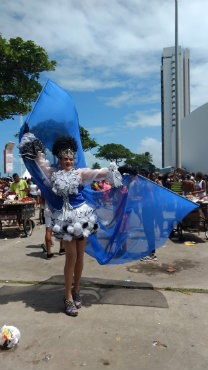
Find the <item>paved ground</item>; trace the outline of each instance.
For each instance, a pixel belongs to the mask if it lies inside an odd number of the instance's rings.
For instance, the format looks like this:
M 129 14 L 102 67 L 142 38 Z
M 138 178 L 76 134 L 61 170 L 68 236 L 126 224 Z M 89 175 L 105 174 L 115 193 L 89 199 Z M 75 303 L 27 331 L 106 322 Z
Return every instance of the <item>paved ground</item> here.
M 135 370 L 159 369 L 170 370 L 180 369 L 187 370 L 208 368 L 208 353 L 207 348 L 208 334 L 208 271 L 207 267 L 208 255 L 208 242 L 203 234 L 184 234 L 184 242 L 168 240 L 167 244 L 157 251 L 158 260 L 154 262 L 137 262 L 114 266 L 101 266 L 93 259 L 86 254 L 81 291 L 84 305 L 76 319 L 65 315 L 62 302 L 64 292 L 63 275 L 64 256 L 58 256 L 59 245 L 56 241 L 54 248 L 55 256 L 51 261 L 46 260 L 40 246 L 44 237 L 44 226 L 38 224 L 37 215 L 35 216 L 36 226 L 31 237 L 23 238 L 15 228 L 4 228 L 0 240 L 1 265 L 0 272 L 0 327 L 5 324 L 17 326 L 21 333 L 20 343 L 12 350 L 0 350 L 0 370 L 39 369 L 102 369 L 106 368 L 116 370 L 130 369 Z M 184 245 L 187 240 L 196 241 L 193 246 Z

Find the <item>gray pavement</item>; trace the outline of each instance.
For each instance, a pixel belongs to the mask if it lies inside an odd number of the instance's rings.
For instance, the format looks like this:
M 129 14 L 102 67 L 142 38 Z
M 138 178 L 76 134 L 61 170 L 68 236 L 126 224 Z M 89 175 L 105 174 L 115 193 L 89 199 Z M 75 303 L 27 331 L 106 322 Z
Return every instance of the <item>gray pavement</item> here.
M 56 241 L 54 247 L 55 257 L 51 260 L 47 261 L 40 246 L 44 238 L 44 226 L 38 224 L 37 213 L 35 219 L 36 225 L 32 236 L 23 239 L 15 227 L 9 228 L 4 227 L 0 239 L 0 327 L 5 324 L 16 326 L 21 332 L 20 343 L 12 350 L 0 350 L 0 370 L 39 369 L 107 369 L 119 370 L 128 369 L 143 370 L 208 369 L 208 353 L 207 348 L 208 334 L 208 271 L 207 267 L 208 255 L 208 243 L 203 232 L 199 235 L 185 233 L 183 242 L 168 240 L 165 246 L 157 250 L 158 260 L 149 262 L 138 261 L 122 265 L 100 266 L 96 261 L 86 254 L 83 275 L 81 283 L 81 294 L 83 298 L 83 306 L 76 318 L 66 316 L 63 309 L 64 282 L 63 277 L 64 256 L 58 256 L 59 245 Z M 195 241 L 194 245 L 187 246 L 184 241 Z

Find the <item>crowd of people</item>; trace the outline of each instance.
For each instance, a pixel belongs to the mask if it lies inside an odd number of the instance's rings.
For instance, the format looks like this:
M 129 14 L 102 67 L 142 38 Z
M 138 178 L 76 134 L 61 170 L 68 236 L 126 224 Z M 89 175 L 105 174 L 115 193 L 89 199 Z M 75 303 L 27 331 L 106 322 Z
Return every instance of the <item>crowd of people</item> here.
M 14 173 L 12 177 L 7 176 L 7 177 L 0 178 L 0 199 L 6 200 L 7 199 L 13 199 L 9 196 L 13 196 L 14 199 L 19 200 L 27 196 L 32 200 L 35 201 L 35 208 L 39 210 L 43 209 L 43 221 L 45 225 L 46 230 L 45 235 L 45 239 L 41 245 L 42 249 L 46 253 L 47 259 L 51 259 L 55 255 L 51 252 L 51 248 L 54 244 L 52 238 L 52 231 L 50 223 L 50 211 L 44 199 L 38 186 L 33 178 L 20 178 L 18 174 Z M 59 253 L 60 255 L 65 254 L 65 250 L 62 246 L 62 243 L 60 243 L 60 248 Z M 17 220 L 13 220 L 13 225 L 18 227 L 21 231 L 21 226 Z M 12 220 L 8 220 L 7 225 L 8 227 L 12 226 Z
M 7 176 L 7 177 L 0 178 L 0 196 L 1 198 L 5 198 L 9 195 L 15 195 L 17 199 L 21 199 L 25 197 L 26 196 L 28 196 L 36 201 L 36 206 L 38 206 L 40 197 L 39 196 L 38 187 L 35 183 L 34 179 L 20 178 L 18 174 L 14 173 L 12 177 Z
M 6 199 L 10 195 L 16 195 L 16 199 L 20 199 L 28 196 L 35 201 L 35 209 L 42 209 L 44 224 L 46 221 L 46 235 L 45 240 L 42 244 L 42 248 L 47 254 L 47 258 L 50 259 L 54 256 L 51 252 L 51 246 L 54 244 L 51 235 L 51 231 L 49 237 L 50 219 L 49 208 L 42 195 L 40 190 L 35 182 L 34 178 L 20 178 L 18 174 L 14 173 L 12 177 L 8 176 L 0 178 L 0 198 Z M 137 174 L 147 178 L 161 186 L 162 186 L 180 195 L 184 196 L 191 195 L 199 197 L 205 197 L 208 193 L 208 175 L 201 172 L 179 173 L 176 171 L 172 173 L 162 174 L 155 172 L 150 172 L 145 169 L 140 169 Z M 108 193 L 107 191 L 111 189 L 111 185 L 109 181 L 105 180 L 93 181 L 91 184 L 91 189 L 95 191 L 101 191 L 105 192 L 105 200 L 108 200 Z M 157 259 L 154 249 L 151 255 L 145 257 L 141 260 L 157 260 Z M 60 247 L 59 254 L 65 254 L 64 249 L 61 244 Z M 11 226 L 11 221 L 9 221 L 7 226 Z M 17 221 L 14 223 L 20 228 Z
M 192 195 L 200 197 L 206 196 L 208 191 L 208 175 L 199 171 L 195 173 L 186 173 L 181 174 L 176 172 L 177 173 L 173 173 L 162 175 L 157 174 L 159 175 L 154 174 L 153 179 L 151 174 L 150 179 L 167 188 L 181 195 Z

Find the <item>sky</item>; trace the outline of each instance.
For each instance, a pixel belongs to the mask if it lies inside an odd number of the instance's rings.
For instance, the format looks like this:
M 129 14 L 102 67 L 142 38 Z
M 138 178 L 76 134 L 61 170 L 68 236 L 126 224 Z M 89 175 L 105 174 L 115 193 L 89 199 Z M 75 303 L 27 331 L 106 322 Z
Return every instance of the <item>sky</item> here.
M 163 48 L 175 45 L 175 0 L 35 0 L 0 0 L 0 14 L 1 34 L 5 39 L 20 37 L 24 40 L 32 40 L 47 51 L 50 59 L 58 61 L 56 70 L 52 72 L 42 73 L 40 82 L 44 84 L 49 78 L 66 90 L 72 97 L 77 109 L 80 123 L 100 145 L 112 143 L 121 144 L 135 153 L 141 154 L 147 151 L 152 155 L 154 164 L 161 168 L 161 84 L 160 77 L 161 59 Z M 207 20 L 208 8 L 208 0 L 178 0 L 178 43 L 181 47 L 190 49 L 191 111 L 208 102 L 208 49 L 207 44 L 208 24 Z M 17 116 L 12 120 L 0 121 L 0 171 L 3 177 L 3 150 L 7 141 L 14 141 L 14 171 L 19 173 L 23 171 L 17 149 L 18 140 L 13 135 L 19 131 L 22 117 Z M 104 163 L 93 156 L 93 153 L 86 153 L 86 160 L 89 167 L 95 162 Z

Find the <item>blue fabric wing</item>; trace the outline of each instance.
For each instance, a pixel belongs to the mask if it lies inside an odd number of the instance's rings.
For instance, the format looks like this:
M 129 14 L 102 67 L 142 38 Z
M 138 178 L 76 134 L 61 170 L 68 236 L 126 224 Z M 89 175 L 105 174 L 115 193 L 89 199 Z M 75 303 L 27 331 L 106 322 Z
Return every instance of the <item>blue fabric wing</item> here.
M 51 80 L 48 80 L 41 92 L 32 111 L 28 116 L 24 124 L 21 129 L 20 136 L 20 142 L 24 132 L 25 124 L 27 123 L 29 127 L 29 131 L 32 133 L 42 142 L 46 149 L 46 157 L 49 161 L 52 167 L 58 167 L 57 158 L 52 155 L 52 147 L 56 137 L 69 135 L 75 138 L 78 146 L 78 149 L 75 160 L 75 166 L 79 168 L 84 168 L 86 165 L 84 154 L 81 143 L 79 127 L 78 115 L 73 101 L 70 95 L 63 89 Z M 41 191 L 48 203 L 51 209 L 60 209 L 62 204 L 62 199 L 58 197 L 53 193 L 49 184 L 43 173 L 39 169 L 33 160 L 25 159 L 24 160 L 25 165 L 31 175 L 36 181 Z
M 104 194 L 98 191 L 93 192 L 87 189 L 84 190 L 84 195 L 88 202 L 97 207 L 97 212 L 100 228 L 96 234 L 90 236 L 86 249 L 86 252 L 93 257 L 101 264 L 120 264 L 137 260 L 151 253 L 151 251 L 164 245 L 172 230 L 184 217 L 198 206 L 185 198 L 172 192 L 141 176 L 134 177 L 126 175 L 123 179 L 124 186 L 120 189 L 113 189 Z M 108 196 L 106 201 L 106 194 Z
M 198 206 L 178 195 L 140 176 L 135 177 L 127 176 L 123 178 L 124 186 L 118 189 L 112 189 L 106 192 L 94 191 L 88 186 L 82 191 L 87 202 L 95 207 L 100 227 L 97 233 L 89 237 L 86 248 L 86 252 L 97 260 L 101 264 L 119 264 L 133 261 L 147 255 L 153 250 L 164 245 L 173 227 L 189 213 Z M 48 80 L 39 97 L 31 113 L 26 120 L 30 130 L 46 147 L 46 156 L 52 166 L 57 167 L 57 162 L 51 152 L 53 143 L 57 137 L 67 135 L 73 136 L 78 143 L 78 150 L 75 162 L 76 167 L 81 168 L 86 167 L 84 155 L 81 144 L 78 117 L 73 101 L 68 93 L 52 81 Z M 51 210 L 62 208 L 63 200 L 52 192 L 50 183 L 33 160 L 24 159 L 24 163 L 31 175 L 35 179 Z M 20 134 L 20 141 L 24 131 L 24 124 Z

